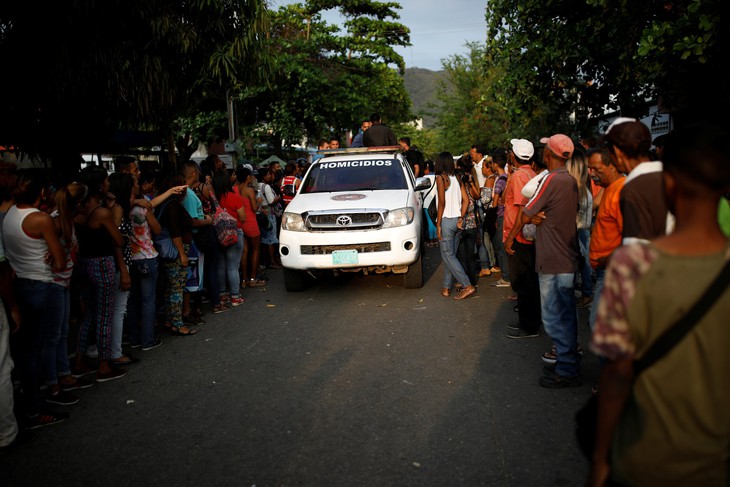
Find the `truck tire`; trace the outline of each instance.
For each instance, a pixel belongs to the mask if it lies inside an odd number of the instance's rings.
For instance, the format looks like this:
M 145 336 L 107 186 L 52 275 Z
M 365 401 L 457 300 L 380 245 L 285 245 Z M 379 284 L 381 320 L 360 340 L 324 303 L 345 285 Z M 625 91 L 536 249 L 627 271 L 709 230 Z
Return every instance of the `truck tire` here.
M 404 287 L 408 289 L 415 289 L 423 287 L 423 250 L 422 248 L 418 258 L 413 264 L 408 266 L 408 271 L 404 275 Z
M 299 292 L 305 290 L 306 286 L 306 282 L 305 280 L 306 276 L 304 272 L 300 270 L 291 269 L 283 268 L 283 273 L 284 283 L 285 287 L 288 292 Z

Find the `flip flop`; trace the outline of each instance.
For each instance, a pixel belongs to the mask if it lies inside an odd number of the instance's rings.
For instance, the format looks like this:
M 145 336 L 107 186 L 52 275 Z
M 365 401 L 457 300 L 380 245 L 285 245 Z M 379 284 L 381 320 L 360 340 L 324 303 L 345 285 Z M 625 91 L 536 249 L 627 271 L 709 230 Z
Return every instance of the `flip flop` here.
M 170 330 L 171 334 L 175 335 L 184 336 L 188 336 L 197 334 L 197 329 L 193 329 L 187 326 L 188 325 L 184 325 L 181 327 L 171 327 Z M 182 331 L 183 328 L 187 328 L 187 331 Z

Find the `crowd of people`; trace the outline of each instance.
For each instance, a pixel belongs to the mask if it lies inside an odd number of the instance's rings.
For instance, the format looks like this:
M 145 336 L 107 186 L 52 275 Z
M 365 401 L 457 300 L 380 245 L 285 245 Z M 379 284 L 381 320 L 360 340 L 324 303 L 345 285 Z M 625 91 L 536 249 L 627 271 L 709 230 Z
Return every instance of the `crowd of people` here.
M 462 300 L 477 293 L 481 278 L 499 275 L 490 285 L 511 288 L 517 319 L 504 330 L 509 339 L 530 339 L 546 332 L 553 346 L 543 353 L 538 385 L 554 390 L 582 385 L 578 309 L 589 308 L 590 348 L 599 357 L 600 379 L 591 392 L 599 399 L 598 430 L 588 483 L 592 485 L 726 485 L 730 476 L 730 402 L 725 392 L 730 379 L 728 314 L 730 299 L 721 297 L 664 359 L 636 378 L 633 363 L 699 299 L 730 258 L 730 161 L 724 146 L 728 134 L 715 125 L 701 123 L 680 127 L 658 141 L 638 119 L 618 118 L 600 138 L 578 141 L 559 133 L 540 139 L 539 145 L 518 137 L 491 151 L 476 143 L 458 159 L 448 152 L 440 152 L 433 167 L 437 196 L 436 232 L 443 265 L 441 296 Z M 74 182 L 55 188 L 43 170 L 17 170 L 13 164 L 0 163 L 0 297 L 0 449 L 22 441 L 13 407 L 12 361 L 20 384 L 20 422 L 27 430 L 57 423 L 69 416 L 46 408 L 48 404 L 71 405 L 79 401 L 72 391 L 122 377 L 139 358 L 122 352 L 125 338 L 133 350 L 151 351 L 163 343 L 155 334 L 157 322 L 174 335 L 193 336 L 202 320 L 201 303 L 208 301 L 214 314 L 244 304 L 243 290 L 267 285 L 261 270 L 281 268 L 277 248 L 278 218 L 296 193 L 306 163 L 291 162 L 257 170 L 245 165 L 228 171 L 216 155 L 199 164 L 192 162 L 163 178 L 139 169 L 135 158 L 119 157 L 113 175 L 97 165 L 84 168 Z M 408 138 L 397 139 L 375 113 L 362 126 L 350 145 L 399 145 L 418 176 L 432 171 Z M 222 243 L 218 228 L 221 210 L 236 221 L 229 243 Z M 70 344 L 72 317 L 80 315 L 74 344 Z M 171 257 L 163 257 L 160 236 L 169 240 Z M 98 360 L 94 366 L 87 359 L 93 347 Z M 340 143 L 324 139 L 322 147 Z
M 477 293 L 478 278 L 494 271 L 489 265 L 498 265 L 502 275 L 498 283 L 513 288 L 518 321 L 508 325 L 507 337 L 516 339 L 538 337 L 542 329 L 552 341 L 552 349 L 542 354 L 543 366 L 538 383 L 545 388 L 558 389 L 580 386 L 582 350 L 578 344 L 578 308 L 589 308 L 590 346 L 599 359 L 600 378 L 591 391 L 598 399 L 598 428 L 587 485 L 727 485 L 730 478 L 730 401 L 724 392 L 730 383 L 730 366 L 726 352 L 730 344 L 726 315 L 730 312 L 726 279 L 714 305 L 697 317 L 697 324 L 674 344 L 670 354 L 638 376 L 634 364 L 657 342 L 677 333 L 672 326 L 709 292 L 710 284 L 730 260 L 730 159 L 724 145 L 728 133 L 709 123 L 690 124 L 653 141 L 648 127 L 637 119 L 619 118 L 599 138 L 577 142 L 562 133 L 543 138 L 537 148 L 527 139 L 512 139 L 507 148 L 498 148 L 487 155 L 478 144 L 456 161 L 447 151 L 438 156 L 435 167 L 438 202 L 437 232 L 444 270 L 441 294 L 447 298 L 455 288 L 459 300 Z M 502 205 L 495 228 L 486 229 L 490 209 Z M 494 180 L 507 174 L 501 186 Z
M 66 182 L 51 180 L 45 169 L 19 169 L 16 164 L 0 161 L 0 345 L 0 451 L 23 442 L 29 430 L 60 423 L 69 415 L 48 405 L 72 406 L 80 401 L 74 391 L 124 377 L 129 367 L 165 342 L 158 331 L 180 336 L 194 336 L 204 320 L 203 303 L 211 313 L 222 313 L 245 303 L 244 289 L 266 286 L 266 269 L 281 269 L 278 251 L 278 219 L 290 198 L 287 186 L 306 166 L 289 163 L 284 171 L 277 162 L 257 170 L 247 164 L 229 170 L 218 156 L 211 155 L 199 164 L 191 161 L 166 175 L 140 169 L 137 158 L 122 155 L 114 161 L 114 173 L 98 165 L 87 165 Z

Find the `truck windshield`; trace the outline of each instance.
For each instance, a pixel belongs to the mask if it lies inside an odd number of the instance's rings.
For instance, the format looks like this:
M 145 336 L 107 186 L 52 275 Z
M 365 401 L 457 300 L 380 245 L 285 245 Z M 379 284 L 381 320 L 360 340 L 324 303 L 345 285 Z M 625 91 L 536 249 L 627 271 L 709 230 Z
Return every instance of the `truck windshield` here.
M 394 190 L 407 189 L 405 174 L 398 159 L 369 159 L 367 160 L 330 161 L 319 161 L 315 163 L 308 173 L 300 189 L 300 194 L 328 192 L 381 190 Z

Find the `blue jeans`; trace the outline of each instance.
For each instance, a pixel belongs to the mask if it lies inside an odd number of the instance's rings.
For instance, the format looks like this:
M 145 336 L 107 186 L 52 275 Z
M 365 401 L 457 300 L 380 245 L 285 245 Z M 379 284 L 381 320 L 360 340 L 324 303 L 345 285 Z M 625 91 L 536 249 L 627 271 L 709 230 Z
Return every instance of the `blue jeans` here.
M 66 340 L 62 340 L 63 332 L 63 316 L 66 315 L 66 335 L 68 331 L 68 306 L 64 312 L 64 293 L 67 289 L 54 283 L 18 278 L 14 285 L 18 298 L 18 303 L 23 319 L 21 330 L 22 351 L 17 355 L 24 359 L 21 364 L 22 368 L 20 376 L 24 393 L 23 400 L 26 414 L 31 415 L 38 413 L 41 407 L 41 399 L 37 378 L 41 375 L 47 384 L 56 384 L 58 375 L 57 368 L 57 361 L 60 350 L 67 363 L 68 347 Z
M 581 277 L 581 292 L 583 297 L 589 297 L 593 295 L 592 269 L 590 263 L 589 257 L 590 229 L 578 229 L 578 237 L 580 249 L 582 256 L 578 271 Z
M 441 225 L 441 239 L 439 242 L 440 254 L 445 266 L 443 278 L 443 288 L 450 289 L 455 281 L 465 287 L 471 285 L 470 281 L 456 255 L 456 252 L 459 246 L 462 231 L 457 228 L 457 218 L 442 218 Z
M 579 375 L 580 361 L 580 355 L 577 351 L 578 346 L 577 339 L 577 321 L 576 300 L 574 292 L 574 273 L 552 274 L 538 273 L 539 279 L 542 320 L 545 331 L 551 338 L 556 348 L 556 373 L 565 377 L 573 377 Z
M 244 242 L 244 237 L 242 229 L 237 229 L 238 239 L 236 244 L 226 247 L 220 247 L 220 254 L 217 265 L 218 281 L 220 285 L 220 292 L 224 293 L 227 289 L 232 297 L 240 297 L 240 285 L 241 279 L 239 273 L 239 269 L 241 262 L 241 256 L 243 252 Z
M 133 260 L 130 271 L 132 282 L 127 311 L 127 319 L 130 344 L 144 347 L 153 345 L 155 340 L 154 332 L 156 312 L 156 295 L 158 275 L 158 258 Z

